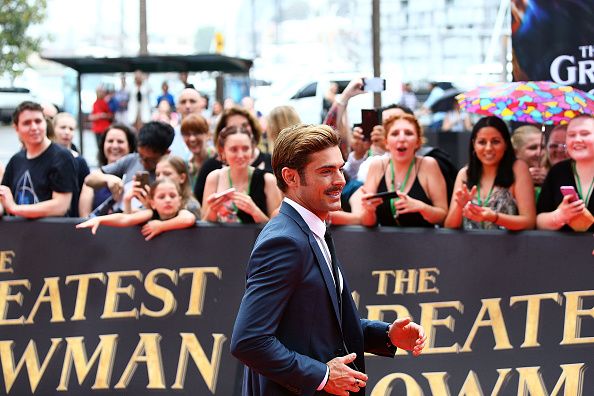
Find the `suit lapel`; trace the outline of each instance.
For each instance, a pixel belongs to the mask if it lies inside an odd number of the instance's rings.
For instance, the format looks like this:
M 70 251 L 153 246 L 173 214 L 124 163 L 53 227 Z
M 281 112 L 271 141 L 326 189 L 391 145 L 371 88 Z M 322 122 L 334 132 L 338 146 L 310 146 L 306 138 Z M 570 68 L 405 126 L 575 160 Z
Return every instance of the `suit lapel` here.
M 290 205 L 285 202 L 283 202 L 280 209 L 280 212 L 288 216 L 296 222 L 307 236 L 310 247 L 312 250 L 322 274 L 323 279 L 328 293 L 331 300 L 336 318 L 340 328 L 342 328 L 342 324 L 340 318 L 339 308 L 334 280 L 324 255 L 321 250 L 312 232 L 307 224 L 296 210 Z

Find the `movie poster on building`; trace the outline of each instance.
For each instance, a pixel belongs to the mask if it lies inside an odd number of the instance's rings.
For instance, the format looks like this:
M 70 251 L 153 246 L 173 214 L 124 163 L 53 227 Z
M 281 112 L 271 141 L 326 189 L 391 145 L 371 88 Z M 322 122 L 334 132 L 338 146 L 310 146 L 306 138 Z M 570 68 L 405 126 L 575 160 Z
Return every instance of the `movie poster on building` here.
M 594 95 L 594 25 L 592 21 L 594 17 L 594 3 L 590 0 L 511 0 L 513 63 L 513 81 L 536 81 L 543 80 L 552 81 L 564 85 L 570 85 Z

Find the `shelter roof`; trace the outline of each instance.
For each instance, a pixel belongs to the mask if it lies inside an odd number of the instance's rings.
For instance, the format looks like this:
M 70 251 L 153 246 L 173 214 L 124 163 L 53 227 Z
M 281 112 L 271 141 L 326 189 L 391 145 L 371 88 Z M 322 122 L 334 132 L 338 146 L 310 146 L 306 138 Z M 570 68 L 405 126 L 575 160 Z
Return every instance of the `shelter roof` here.
M 109 58 L 79 57 L 42 57 L 45 59 L 50 60 L 71 68 L 82 74 L 133 72 L 137 70 L 141 70 L 146 72 L 217 71 L 228 73 L 248 73 L 253 63 L 251 60 L 216 54 L 197 54 L 195 55 L 153 55 Z

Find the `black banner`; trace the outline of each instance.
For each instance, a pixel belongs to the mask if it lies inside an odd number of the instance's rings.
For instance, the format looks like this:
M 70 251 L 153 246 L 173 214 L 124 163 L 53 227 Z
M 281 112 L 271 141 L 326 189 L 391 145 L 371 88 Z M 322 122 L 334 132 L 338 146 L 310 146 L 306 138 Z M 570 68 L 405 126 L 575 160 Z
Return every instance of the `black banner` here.
M 513 77 L 515 81 L 534 81 L 543 80 L 552 81 L 564 85 L 569 85 L 594 94 L 594 26 L 591 21 L 594 16 L 594 3 L 590 0 L 511 0 L 512 28 L 512 42 L 514 57 Z
M 86 394 L 91 395 L 157 394 L 188 395 L 239 395 L 242 367 L 229 353 L 229 338 L 244 288 L 245 266 L 259 228 L 242 226 L 203 226 L 164 234 L 146 243 L 137 228 L 101 227 L 95 237 L 86 230 L 76 230 L 70 221 L 0 221 L 0 393 L 10 395 Z M 549 395 L 582 396 L 594 394 L 594 374 L 586 368 L 594 363 L 594 266 L 592 235 L 534 232 L 516 234 L 500 232 L 456 232 L 445 230 L 371 230 L 355 227 L 333 231 L 339 257 L 363 317 L 389 321 L 408 314 L 424 326 L 431 338 L 423 355 L 416 359 L 400 350 L 395 359 L 368 356 L 368 394 L 373 395 Z

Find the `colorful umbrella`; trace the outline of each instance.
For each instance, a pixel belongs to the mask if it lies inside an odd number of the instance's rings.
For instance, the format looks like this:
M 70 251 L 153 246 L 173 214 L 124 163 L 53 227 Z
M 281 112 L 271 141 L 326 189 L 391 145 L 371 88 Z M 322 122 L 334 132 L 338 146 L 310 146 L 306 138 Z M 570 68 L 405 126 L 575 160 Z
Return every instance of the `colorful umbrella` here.
M 525 81 L 523 82 L 499 83 L 491 83 L 461 94 L 456 97 L 462 109 L 468 112 L 485 115 L 495 115 L 507 121 L 514 121 L 538 124 L 564 124 L 579 114 L 594 114 L 594 96 L 569 86 L 565 86 L 547 81 Z

